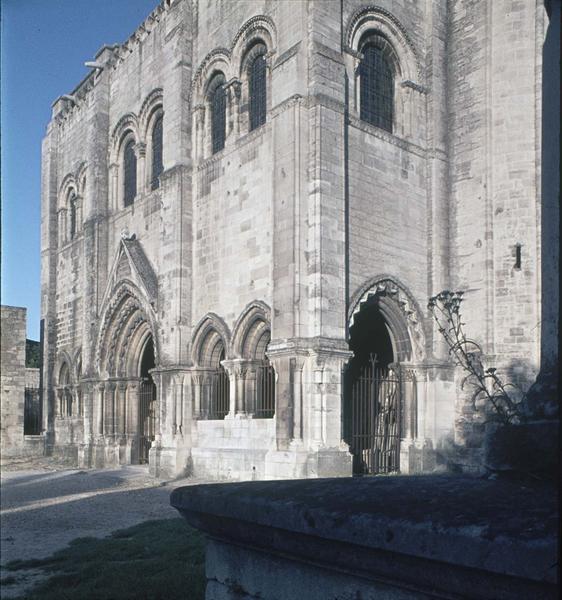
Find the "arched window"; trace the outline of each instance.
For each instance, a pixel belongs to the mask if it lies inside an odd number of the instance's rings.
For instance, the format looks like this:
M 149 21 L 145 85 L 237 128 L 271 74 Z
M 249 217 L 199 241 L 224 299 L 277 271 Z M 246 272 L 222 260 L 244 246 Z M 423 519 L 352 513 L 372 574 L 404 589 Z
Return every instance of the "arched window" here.
M 209 419 L 223 419 L 228 414 L 230 405 L 229 392 L 229 378 L 227 373 L 221 362 L 225 360 L 225 351 L 223 345 L 218 345 L 213 352 L 214 355 L 218 355 L 217 366 L 212 377 L 212 384 L 209 411 Z
M 257 319 L 252 324 L 246 334 L 242 346 L 242 356 L 252 361 L 255 366 L 255 388 L 253 397 L 246 398 L 246 409 L 257 418 L 272 418 L 275 413 L 275 372 L 266 354 L 266 350 L 270 341 L 271 336 L 269 327 L 265 321 Z
M 262 53 L 253 59 L 249 66 L 249 111 L 250 131 L 255 129 L 265 123 L 266 119 L 266 60 L 264 55 L 265 47 L 261 45 L 259 47 Z
M 70 240 L 74 239 L 77 231 L 77 199 L 76 194 L 72 191 L 69 196 L 70 221 Z
M 214 327 L 207 326 L 203 331 L 201 341 L 194 341 L 197 352 L 196 362 L 207 371 L 205 380 L 201 382 L 201 392 L 197 397 L 193 408 L 196 416 L 215 420 L 224 419 L 230 410 L 230 390 L 228 373 L 222 363 L 226 359 L 225 344 L 222 337 Z
M 158 188 L 160 184 L 159 178 L 163 170 L 163 115 L 159 114 L 156 118 L 152 130 L 151 146 L 152 150 L 151 179 L 151 189 L 154 190 Z
M 73 400 L 72 393 L 70 387 L 70 369 L 65 361 L 60 368 L 58 381 L 59 385 L 59 416 L 72 416 Z
M 363 55 L 359 68 L 360 82 L 360 119 L 388 131 L 392 131 L 394 96 L 394 78 L 393 71 L 383 47 L 385 42 L 376 37 L 370 39 L 362 46 L 361 51 Z
M 212 153 L 216 153 L 224 148 L 226 133 L 226 91 L 224 86 L 225 82 L 224 74 L 216 74 L 211 83 L 209 89 L 209 98 L 211 109 L 211 125 Z
M 137 161 L 134 147 L 135 145 L 134 139 L 129 139 L 126 143 L 123 152 L 123 190 L 124 206 L 126 207 L 133 204 L 137 191 Z

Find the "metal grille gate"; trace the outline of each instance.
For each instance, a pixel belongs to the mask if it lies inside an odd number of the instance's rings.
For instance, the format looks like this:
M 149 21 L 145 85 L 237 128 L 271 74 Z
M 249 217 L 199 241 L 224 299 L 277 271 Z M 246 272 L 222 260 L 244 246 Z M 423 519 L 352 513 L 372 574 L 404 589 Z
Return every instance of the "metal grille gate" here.
M 353 458 L 353 473 L 364 474 L 390 473 L 399 470 L 399 462 L 401 410 L 401 383 L 398 371 L 390 368 L 376 368 L 376 357 L 371 355 L 369 362 L 361 368 L 347 388 L 349 396 L 347 406 L 348 441 Z
M 139 429 L 140 433 L 139 448 L 139 462 L 142 464 L 148 463 L 149 457 L 149 451 L 155 436 L 156 386 L 152 380 L 147 378 L 142 380 L 140 385 L 139 402 Z
M 272 418 L 275 413 L 275 373 L 272 365 L 264 365 L 257 368 L 257 382 L 256 405 L 254 415 L 257 418 Z
M 212 381 L 209 416 L 210 419 L 224 419 L 229 412 L 230 406 L 229 383 L 229 378 L 227 373 L 221 365 L 213 374 Z
M 39 435 L 41 432 L 41 413 L 40 398 L 38 392 L 26 389 L 24 396 L 24 435 Z

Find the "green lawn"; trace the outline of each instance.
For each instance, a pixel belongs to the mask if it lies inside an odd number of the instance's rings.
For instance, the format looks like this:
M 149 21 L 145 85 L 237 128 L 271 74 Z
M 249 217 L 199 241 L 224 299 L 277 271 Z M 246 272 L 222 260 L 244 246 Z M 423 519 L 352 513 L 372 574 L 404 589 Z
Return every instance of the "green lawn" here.
M 35 587 L 25 598 L 29 600 L 115 600 L 128 599 L 173 600 L 178 599 L 203 600 L 205 587 L 204 562 L 204 540 L 202 535 L 188 526 L 184 519 L 177 518 L 145 522 L 137 526 L 115 532 L 108 538 L 77 538 L 66 548 L 45 559 L 10 562 L 7 567 L 17 579 L 19 570 L 40 569 L 49 574 L 49 578 Z M 9 585 L 8 578 L 2 581 L 2 585 Z

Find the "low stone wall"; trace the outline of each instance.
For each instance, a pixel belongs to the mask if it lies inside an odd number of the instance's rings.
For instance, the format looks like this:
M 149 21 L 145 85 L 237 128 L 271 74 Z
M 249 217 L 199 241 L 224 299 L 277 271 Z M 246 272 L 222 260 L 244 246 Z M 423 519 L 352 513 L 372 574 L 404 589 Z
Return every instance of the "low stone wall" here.
M 191 524 L 209 535 L 207 550 L 207 600 L 277 600 L 410 599 L 428 598 L 529 599 L 557 598 L 557 489 L 550 483 L 494 480 L 446 476 L 390 477 L 237 483 L 193 486 L 175 489 L 170 502 Z

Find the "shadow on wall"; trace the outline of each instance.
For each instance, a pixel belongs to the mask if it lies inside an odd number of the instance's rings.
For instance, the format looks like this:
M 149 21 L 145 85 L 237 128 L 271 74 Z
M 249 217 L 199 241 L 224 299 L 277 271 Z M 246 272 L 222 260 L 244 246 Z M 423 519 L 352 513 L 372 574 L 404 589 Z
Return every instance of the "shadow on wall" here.
M 490 401 L 486 398 L 473 401 L 474 392 L 469 383 L 462 388 L 459 386 L 458 391 L 454 434 L 444 439 L 440 447 L 436 449 L 436 461 L 438 469 L 454 473 L 464 473 L 483 474 L 492 470 L 488 454 L 492 438 L 496 436 L 499 429 L 516 427 L 516 425 L 505 425 L 501 423 Z M 511 399 L 532 422 L 534 416 L 529 413 L 526 403 L 526 396 L 537 375 L 537 368 L 526 361 L 513 358 L 505 368 L 496 370 L 496 374 L 505 385 Z M 518 440 L 514 436 L 512 442 L 506 439 L 506 443 L 518 444 Z M 490 368 L 485 363 L 484 368 Z

